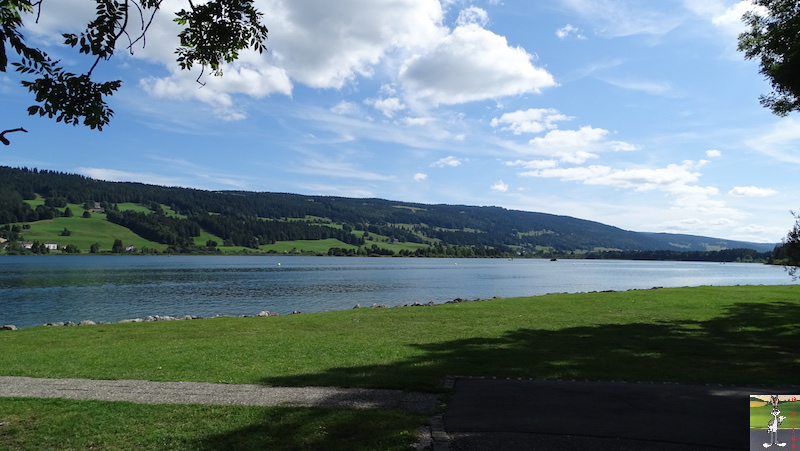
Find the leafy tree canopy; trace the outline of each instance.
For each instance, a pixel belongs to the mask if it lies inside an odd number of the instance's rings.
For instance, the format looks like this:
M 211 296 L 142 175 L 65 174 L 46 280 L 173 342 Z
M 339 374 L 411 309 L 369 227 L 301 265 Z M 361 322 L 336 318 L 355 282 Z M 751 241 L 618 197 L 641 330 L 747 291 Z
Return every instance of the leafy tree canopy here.
M 784 116 L 793 111 L 800 110 L 800 3 L 796 0 L 752 0 L 757 9 L 744 15 L 743 20 L 750 29 L 739 35 L 738 49 L 744 53 L 747 59 L 758 59 L 760 63 L 760 72 L 768 79 L 772 86 L 772 92 L 760 97 L 761 104 L 777 115 Z
M 786 262 L 786 267 L 789 274 L 795 279 L 800 276 L 797 271 L 800 269 L 800 214 L 792 213 L 795 217 L 795 224 L 783 240 L 783 247 L 782 252 Z
M 22 85 L 35 95 L 36 104 L 28 108 L 29 115 L 46 116 L 60 122 L 76 125 L 81 124 L 100 131 L 110 121 L 114 111 L 106 104 L 106 97 L 113 95 L 121 86 L 121 80 L 95 81 L 91 76 L 100 62 L 111 58 L 115 51 L 122 49 L 132 52 L 136 43 L 144 45 L 146 33 L 160 9 L 163 0 L 83 0 L 96 2 L 95 16 L 80 34 L 63 34 L 64 43 L 81 53 L 95 57 L 93 64 L 84 73 L 74 73 L 36 47 L 28 46 L 24 33 L 24 21 L 37 21 L 42 14 L 47 14 L 45 0 L 0 0 L 0 71 L 5 72 L 10 63 L 16 71 L 34 79 L 22 81 Z M 248 49 L 264 52 L 268 29 L 261 23 L 261 13 L 253 6 L 254 0 L 223 0 L 197 1 L 187 0 L 188 8 L 178 11 L 174 20 L 183 27 L 179 34 L 180 46 L 176 51 L 176 61 L 182 69 L 190 69 L 196 65 L 210 68 L 215 75 L 222 76 L 221 65 L 237 59 L 241 50 Z M 3 138 L 2 142 L 8 145 L 8 140 Z M 20 129 L 6 131 L 26 131 Z

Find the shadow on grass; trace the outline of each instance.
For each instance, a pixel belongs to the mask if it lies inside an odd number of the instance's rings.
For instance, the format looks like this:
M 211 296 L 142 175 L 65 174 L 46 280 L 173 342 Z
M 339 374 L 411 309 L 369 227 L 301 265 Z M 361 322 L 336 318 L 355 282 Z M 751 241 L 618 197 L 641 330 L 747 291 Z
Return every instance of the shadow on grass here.
M 223 449 L 248 450 L 340 450 L 344 451 L 361 450 L 407 450 L 416 439 L 416 431 L 423 422 L 423 417 L 394 410 L 373 411 L 340 409 L 279 407 L 271 409 L 262 419 L 248 426 L 218 434 L 213 434 L 199 439 L 190 445 L 191 449 L 214 451 Z
M 742 303 L 731 306 L 719 317 L 706 321 L 681 321 L 646 324 L 611 324 L 555 330 L 523 329 L 510 331 L 499 337 L 466 339 L 411 345 L 420 352 L 416 357 L 384 365 L 333 368 L 320 373 L 262 379 L 263 384 L 293 386 L 343 386 L 441 391 L 444 377 L 449 375 L 643 381 L 672 381 L 688 383 L 765 384 L 795 384 L 800 373 L 800 323 L 800 303 Z M 245 427 L 205 437 L 196 446 L 201 449 L 401 449 L 408 446 L 409 432 L 424 421 L 421 416 L 395 410 L 363 411 L 340 409 L 286 409 L 273 410 L 262 420 Z
M 175 450 L 258 450 L 346 450 L 408 450 L 409 444 L 415 441 L 417 428 L 425 421 L 421 415 L 395 410 L 366 410 L 319 408 L 158 404 L 157 405 L 83 400 L 20 398 L 0 398 L 0 449 L 27 450 L 87 450 L 91 449 L 136 450 L 164 449 Z
M 340 386 L 392 388 L 435 391 L 440 390 L 445 375 L 519 377 L 546 379 L 569 379 L 741 384 L 797 384 L 800 371 L 800 304 L 788 302 L 740 303 L 730 307 L 720 316 L 707 321 L 686 321 L 625 324 L 604 324 L 595 326 L 566 328 L 558 330 L 522 329 L 511 331 L 499 337 L 477 338 L 411 345 L 419 351 L 418 355 L 409 359 L 384 365 L 333 368 L 320 373 L 262 379 L 263 384 L 293 386 Z

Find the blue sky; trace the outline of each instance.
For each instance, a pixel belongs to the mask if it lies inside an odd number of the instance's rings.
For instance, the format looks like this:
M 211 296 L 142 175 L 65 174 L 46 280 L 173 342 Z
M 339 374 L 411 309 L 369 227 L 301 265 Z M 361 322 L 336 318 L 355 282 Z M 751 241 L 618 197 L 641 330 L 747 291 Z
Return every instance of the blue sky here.
M 181 72 L 174 63 L 175 31 L 169 12 L 187 6 L 183 0 L 169 0 L 148 34 L 147 47 L 120 53 L 97 69 L 100 77 L 123 79 L 123 87 L 110 101 L 116 115 L 103 133 L 26 116 L 32 100 L 13 71 L 0 75 L 2 129 L 24 127 L 30 132 L 9 134 L 13 144 L 0 150 L 0 165 L 46 168 L 108 180 L 131 181 L 214 190 L 241 190 L 377 198 L 414 202 L 497 206 L 578 217 L 636 231 L 684 233 L 760 242 L 778 242 L 793 224 L 800 165 L 800 119 L 795 115 L 780 119 L 759 105 L 758 96 L 770 90 L 755 64 L 736 51 L 736 36 L 744 29 L 739 17 L 751 6 L 744 0 L 544 0 L 540 1 L 378 0 L 256 0 L 270 31 L 267 54 L 246 53 L 220 77 L 206 76 L 204 88 L 195 82 L 198 72 Z M 94 8 L 89 0 L 45 1 L 40 23 L 28 26 L 27 37 L 80 72 L 91 64 L 59 45 L 58 33 L 77 30 Z

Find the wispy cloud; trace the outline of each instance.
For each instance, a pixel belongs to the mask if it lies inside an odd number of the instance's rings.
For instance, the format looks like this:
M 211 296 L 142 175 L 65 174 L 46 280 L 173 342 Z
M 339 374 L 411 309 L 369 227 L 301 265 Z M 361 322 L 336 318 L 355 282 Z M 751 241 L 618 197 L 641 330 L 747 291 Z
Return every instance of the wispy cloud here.
M 186 182 L 182 182 L 179 178 L 169 177 L 151 173 L 143 172 L 131 172 L 105 168 L 79 167 L 74 170 L 80 174 L 88 177 L 100 180 L 118 182 L 137 182 L 157 185 L 162 186 L 188 186 Z
M 767 197 L 775 195 L 778 193 L 777 191 L 769 188 L 761 188 L 754 186 L 748 186 L 744 187 L 735 187 L 729 191 L 729 194 L 736 197 Z
M 560 39 L 564 40 L 570 37 L 573 37 L 577 39 L 582 40 L 587 39 L 582 33 L 580 29 L 571 25 L 572 24 L 568 24 L 563 27 L 556 30 L 556 36 Z
M 602 80 L 614 86 L 624 89 L 642 92 L 656 96 L 675 96 L 677 94 L 673 86 L 668 82 L 631 79 L 623 79 L 608 77 L 602 78 Z
M 557 128 L 557 122 L 572 120 L 573 118 L 560 113 L 557 109 L 536 109 L 520 110 L 513 112 L 503 114 L 501 117 L 492 119 L 491 126 L 496 127 L 502 124 L 508 124 L 501 129 L 505 130 L 510 130 L 516 135 L 524 133 L 532 133 L 534 134 Z
M 747 145 L 761 153 L 770 157 L 778 161 L 795 164 L 800 164 L 800 152 L 797 150 L 800 145 L 800 121 L 790 118 L 785 118 L 776 123 L 766 132 L 755 138 L 746 141 Z
M 658 2 L 644 2 L 632 0 L 560 0 L 562 4 L 570 8 L 576 13 L 580 14 L 583 19 L 592 23 L 599 34 L 610 37 L 619 37 L 637 35 L 645 35 L 662 36 L 679 26 L 685 18 L 668 10 Z
M 563 181 L 620 188 L 643 192 L 656 190 L 669 194 L 673 199 L 673 207 L 685 211 L 691 211 L 706 215 L 717 215 L 728 218 L 740 218 L 744 216 L 742 212 L 726 206 L 724 202 L 714 198 L 720 193 L 716 187 L 696 185 L 702 174 L 698 171 L 709 162 L 705 160 L 693 161 L 686 160 L 680 164 L 670 164 L 662 168 L 646 168 L 618 169 L 601 165 L 581 167 L 539 169 L 520 173 L 521 176 L 545 178 L 557 178 Z
M 461 165 L 466 159 L 460 159 L 456 157 L 452 156 L 448 156 L 443 158 L 442 158 L 431 164 L 431 167 L 456 167 Z
M 303 163 L 290 169 L 293 172 L 312 175 L 326 176 L 340 178 L 349 178 L 370 181 L 392 181 L 397 180 L 395 176 L 386 175 L 364 170 L 352 163 L 342 162 L 328 161 L 316 159 L 311 159 L 301 162 Z

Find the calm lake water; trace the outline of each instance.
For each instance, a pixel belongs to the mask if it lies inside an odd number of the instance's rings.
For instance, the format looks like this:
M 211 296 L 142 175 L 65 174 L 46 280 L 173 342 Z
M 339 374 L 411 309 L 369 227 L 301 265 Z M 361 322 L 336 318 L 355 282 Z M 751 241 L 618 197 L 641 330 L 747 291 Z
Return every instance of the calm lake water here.
M 285 314 L 293 311 L 312 312 L 349 309 L 356 305 L 386 304 L 390 306 L 432 301 L 440 303 L 457 298 L 470 299 L 537 295 L 555 292 L 579 292 L 707 285 L 776 285 L 794 283 L 782 268 L 757 264 L 575 260 L 548 261 L 544 260 L 369 258 L 205 256 L 0 256 L 0 323 L 28 327 L 49 322 L 90 320 L 110 322 L 152 315 L 254 315 L 263 310 Z

